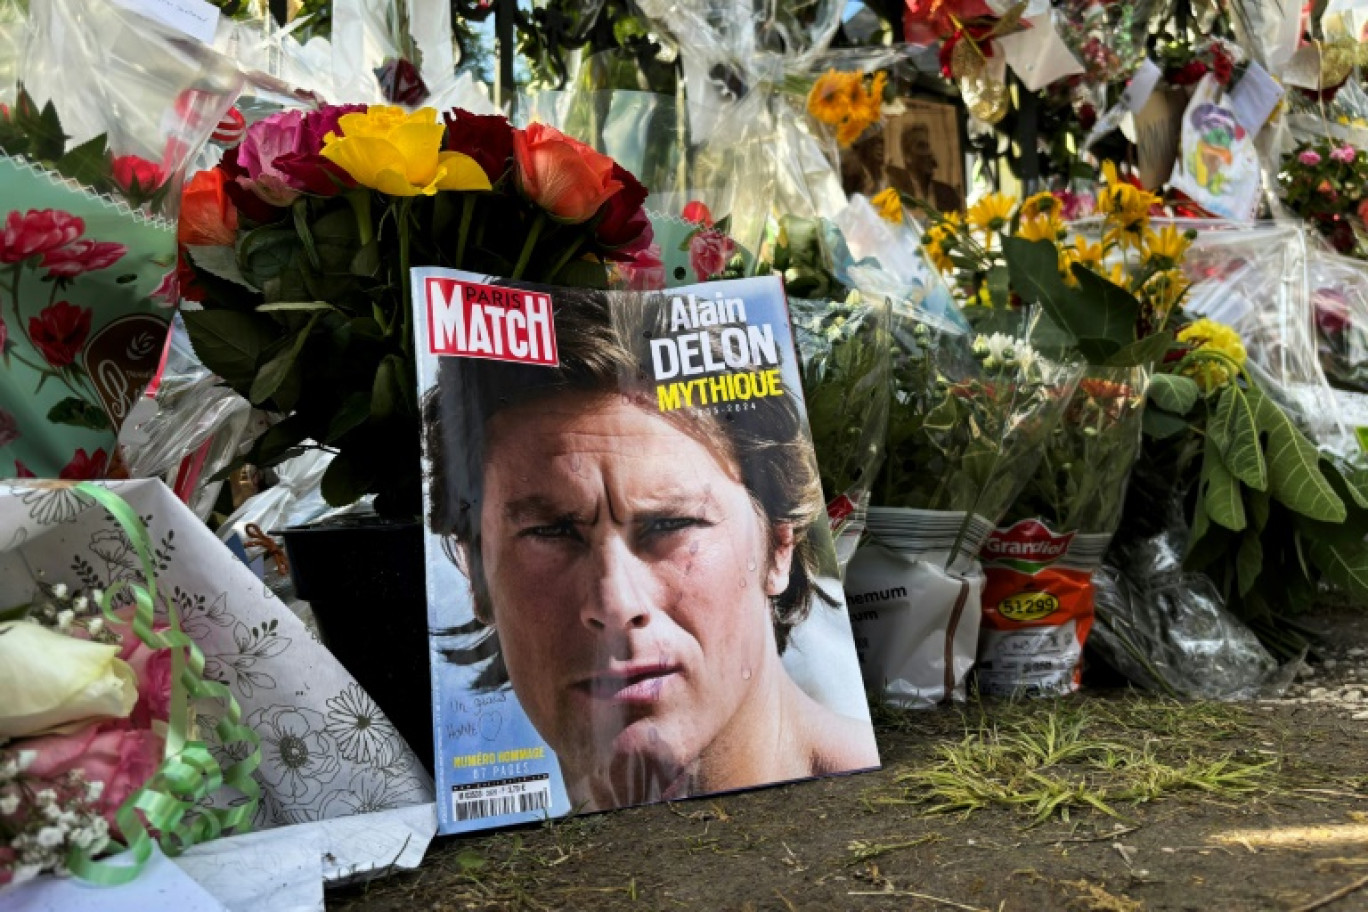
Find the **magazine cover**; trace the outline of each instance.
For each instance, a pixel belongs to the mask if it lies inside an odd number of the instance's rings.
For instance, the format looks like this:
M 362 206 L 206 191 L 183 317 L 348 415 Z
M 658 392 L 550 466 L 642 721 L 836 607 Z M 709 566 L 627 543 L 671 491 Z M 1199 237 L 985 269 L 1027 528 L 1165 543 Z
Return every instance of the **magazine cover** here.
M 609 292 L 532 286 L 443 269 L 412 270 L 419 394 L 424 420 L 425 524 L 438 805 L 443 834 L 875 768 L 879 763 L 824 508 L 782 286 L 776 277 L 719 282 L 658 292 Z

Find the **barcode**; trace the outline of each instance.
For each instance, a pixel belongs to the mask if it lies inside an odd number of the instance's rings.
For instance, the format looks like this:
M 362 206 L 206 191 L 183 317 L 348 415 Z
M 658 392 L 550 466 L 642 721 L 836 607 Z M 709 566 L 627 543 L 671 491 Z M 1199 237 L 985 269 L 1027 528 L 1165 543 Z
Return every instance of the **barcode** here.
M 517 814 L 545 811 L 550 808 L 551 799 L 549 775 L 538 775 L 456 787 L 452 788 L 452 816 L 456 822 L 461 822 Z

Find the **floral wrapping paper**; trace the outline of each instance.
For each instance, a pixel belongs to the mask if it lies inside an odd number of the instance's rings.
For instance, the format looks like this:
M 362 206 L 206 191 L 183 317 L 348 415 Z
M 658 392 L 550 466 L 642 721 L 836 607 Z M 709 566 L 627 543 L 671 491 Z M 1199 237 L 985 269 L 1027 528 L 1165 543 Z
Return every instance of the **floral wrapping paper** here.
M 262 763 L 256 774 L 263 796 L 253 824 L 262 829 L 400 808 L 433 801 L 432 781 L 415 756 L 368 695 L 296 616 L 157 479 L 107 483 L 141 515 L 154 543 L 159 611 L 175 606 L 183 627 L 206 655 L 205 677 L 226 683 L 241 706 L 244 720 L 261 736 Z M 78 589 L 105 588 L 120 578 L 141 582 L 137 559 L 127 538 L 106 512 L 62 482 L 16 480 L 0 483 L 0 606 L 19 604 L 33 597 L 36 578 Z M 224 761 L 213 732 L 216 719 L 202 712 L 197 719 L 199 734 Z
M 98 194 L 23 159 L 0 156 L 0 477 L 46 477 L 81 480 L 108 476 L 118 428 L 159 365 L 171 308 L 178 299 L 175 279 L 176 235 L 174 223 L 137 212 L 121 201 Z

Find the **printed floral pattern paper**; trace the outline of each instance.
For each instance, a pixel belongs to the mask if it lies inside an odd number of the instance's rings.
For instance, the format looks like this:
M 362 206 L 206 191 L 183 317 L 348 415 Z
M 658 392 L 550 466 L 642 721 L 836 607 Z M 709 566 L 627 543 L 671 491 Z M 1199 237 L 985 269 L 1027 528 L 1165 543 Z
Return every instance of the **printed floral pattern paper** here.
M 48 477 L 78 480 L 104 478 L 110 467 L 118 427 L 156 370 L 165 338 L 170 306 L 176 304 L 174 223 L 149 217 L 29 163 L 0 154 L 0 477 Z
M 264 791 L 255 822 L 259 829 L 412 806 L 433 801 L 433 781 L 370 697 L 281 601 L 251 573 L 158 479 L 107 483 L 136 509 L 151 533 L 161 609 L 175 605 L 183 626 L 205 653 L 205 676 L 227 684 L 239 702 L 245 719 L 261 737 L 262 762 L 256 776 Z M 140 580 L 140 571 L 130 543 L 109 516 L 63 482 L 17 480 L 0 483 L 0 605 L 20 603 L 33 595 L 35 576 L 81 588 L 108 587 L 115 579 Z M 212 740 L 216 718 L 204 711 L 198 717 L 198 729 L 214 751 L 223 749 Z

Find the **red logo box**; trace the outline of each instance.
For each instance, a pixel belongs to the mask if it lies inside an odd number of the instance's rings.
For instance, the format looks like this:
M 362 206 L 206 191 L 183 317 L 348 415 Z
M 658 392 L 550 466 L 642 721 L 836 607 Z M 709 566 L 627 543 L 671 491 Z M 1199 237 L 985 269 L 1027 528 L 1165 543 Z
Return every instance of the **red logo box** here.
M 447 278 L 428 277 L 424 285 L 429 328 L 429 351 L 436 355 L 480 358 L 552 366 L 559 365 L 551 297 L 547 294 L 502 286 L 469 283 Z

